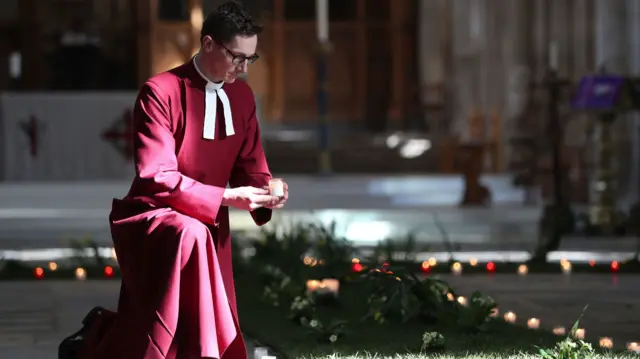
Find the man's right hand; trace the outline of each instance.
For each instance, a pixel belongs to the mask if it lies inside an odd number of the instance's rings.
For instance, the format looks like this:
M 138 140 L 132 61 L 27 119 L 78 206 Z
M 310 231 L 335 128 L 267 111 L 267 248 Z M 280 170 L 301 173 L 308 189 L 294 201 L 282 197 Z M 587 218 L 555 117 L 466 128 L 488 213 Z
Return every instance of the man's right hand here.
M 270 193 L 269 189 L 264 189 L 247 186 L 245 187 L 229 188 L 225 189 L 223 196 L 222 205 L 232 207 L 243 210 L 252 211 L 259 208 L 268 206 L 273 203 L 277 202 L 278 198 L 269 194 Z

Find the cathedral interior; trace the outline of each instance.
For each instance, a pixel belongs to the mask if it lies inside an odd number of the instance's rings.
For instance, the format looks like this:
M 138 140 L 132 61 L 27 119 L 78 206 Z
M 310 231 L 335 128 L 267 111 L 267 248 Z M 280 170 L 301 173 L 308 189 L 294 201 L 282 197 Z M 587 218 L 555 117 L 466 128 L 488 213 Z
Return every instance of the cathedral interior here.
M 520 1 L 497 0 L 329 0 L 328 111 L 332 165 L 336 172 L 511 173 L 517 183 L 527 186 L 534 182 L 549 194 L 555 157 L 566 177 L 566 189 L 574 201 L 587 201 L 590 183 L 603 161 L 597 155 L 602 124 L 596 115 L 573 110 L 571 100 L 582 77 L 603 72 L 632 77 L 640 71 L 640 3 L 633 0 L 542 0 Z M 134 92 L 146 78 L 188 60 L 198 49 L 200 23 L 219 0 L 14 0 L 6 2 L 1 18 L 0 65 L 0 89 L 13 92 L 86 91 Z M 275 161 L 276 170 L 312 173 L 317 170 L 318 84 L 317 60 L 319 48 L 314 0 L 247 0 L 243 1 L 266 26 L 259 43 L 260 60 L 252 65 L 247 78 L 257 98 L 269 156 L 286 153 L 288 161 Z M 611 124 L 611 141 L 616 145 L 611 161 L 615 162 L 619 188 L 635 195 L 638 181 L 638 115 L 621 112 Z M 422 149 L 398 156 L 399 145 L 411 142 Z

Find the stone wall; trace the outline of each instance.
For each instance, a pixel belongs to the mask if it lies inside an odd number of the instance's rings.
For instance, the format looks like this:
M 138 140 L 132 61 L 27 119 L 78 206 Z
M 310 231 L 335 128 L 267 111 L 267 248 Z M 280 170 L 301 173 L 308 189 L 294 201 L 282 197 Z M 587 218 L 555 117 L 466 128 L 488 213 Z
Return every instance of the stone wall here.
M 639 75 L 640 69 L 640 2 L 633 0 L 421 0 L 421 19 L 418 38 L 420 73 L 420 80 L 425 89 L 444 88 L 439 94 L 450 109 L 445 132 L 462 139 L 469 138 L 468 119 L 473 112 L 484 114 L 488 120 L 494 112 L 501 117 L 503 152 L 507 163 L 510 153 L 508 139 L 520 131 L 541 130 L 546 120 L 544 113 L 545 96 L 541 84 L 552 60 L 561 77 L 574 81 L 604 65 L 611 72 Z M 621 180 L 620 184 L 625 193 L 635 196 L 640 183 L 637 166 L 629 165 L 639 163 L 638 146 L 638 115 L 622 116 L 616 125 L 616 142 L 620 143 L 619 164 Z M 571 114 L 568 104 L 570 93 L 566 92 L 567 101 L 561 108 L 567 119 L 565 142 L 568 146 L 582 148 L 588 153 L 592 139 L 588 138 L 590 120 L 588 116 Z M 423 102 L 434 101 L 434 91 L 423 91 Z M 555 47 L 557 56 L 550 55 Z M 428 121 L 443 121 L 428 117 Z M 528 118 L 528 123 L 521 123 L 523 118 Z

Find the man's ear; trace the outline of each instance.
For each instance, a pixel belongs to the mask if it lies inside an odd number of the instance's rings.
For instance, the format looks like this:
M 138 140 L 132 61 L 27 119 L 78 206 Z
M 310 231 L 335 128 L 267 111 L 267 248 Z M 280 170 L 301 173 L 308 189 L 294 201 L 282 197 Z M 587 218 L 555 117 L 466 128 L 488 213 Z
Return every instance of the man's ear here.
M 206 36 L 204 36 L 202 42 L 202 46 L 203 50 L 207 52 L 211 52 L 213 49 L 214 42 L 212 38 L 208 35 Z

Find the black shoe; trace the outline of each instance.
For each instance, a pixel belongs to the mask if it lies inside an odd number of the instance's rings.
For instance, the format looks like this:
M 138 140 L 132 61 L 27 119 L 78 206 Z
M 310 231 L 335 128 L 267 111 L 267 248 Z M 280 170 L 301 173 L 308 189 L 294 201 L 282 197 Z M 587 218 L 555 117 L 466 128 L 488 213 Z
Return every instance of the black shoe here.
M 106 311 L 104 308 L 98 307 L 94 307 L 85 317 L 82 322 L 83 326 L 82 328 L 73 334 L 65 338 L 60 344 L 58 350 L 58 359 L 76 359 L 77 356 L 84 343 L 85 335 L 95 320 Z

